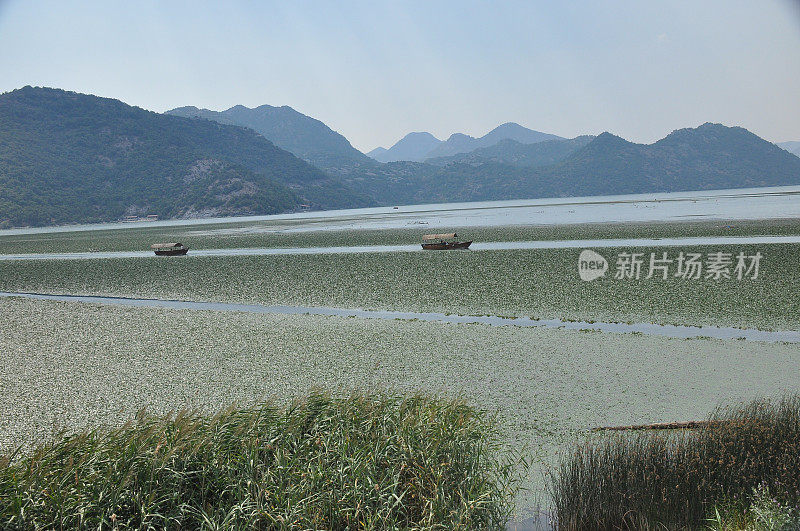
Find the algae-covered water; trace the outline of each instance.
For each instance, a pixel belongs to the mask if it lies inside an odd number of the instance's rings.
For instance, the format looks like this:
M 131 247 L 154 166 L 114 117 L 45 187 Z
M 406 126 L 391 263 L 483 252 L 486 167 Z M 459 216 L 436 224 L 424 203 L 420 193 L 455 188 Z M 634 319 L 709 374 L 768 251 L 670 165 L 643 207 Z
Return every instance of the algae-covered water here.
M 317 388 L 345 394 L 353 390 L 419 391 L 450 396 L 462 396 L 478 406 L 500 412 L 508 444 L 527 448 L 535 462 L 519 500 L 521 507 L 533 507 L 546 498 L 542 475 L 558 454 L 593 426 L 701 419 L 717 404 L 798 389 L 799 347 L 795 344 L 676 338 L 568 330 L 308 315 L 263 314 L 100 305 L 92 303 L 5 299 L 0 304 L 0 340 L 3 350 L 3 382 L 0 388 L 0 448 L 39 441 L 61 428 L 71 430 L 100 423 L 119 424 L 143 407 L 153 412 L 196 407 L 210 412 L 230 403 L 249 404 L 271 397 L 287 400 Z
M 499 412 L 509 445 L 527 450 L 536 462 L 518 502 L 523 509 L 547 502 L 541 474 L 593 426 L 702 419 L 718 404 L 800 390 L 800 344 L 791 342 L 800 332 L 800 188 L 639 197 L 513 202 L 294 215 L 266 218 L 7 231 L 0 234 L 0 291 L 63 295 L 62 301 L 0 297 L 0 452 L 40 441 L 62 428 L 68 431 L 101 423 L 122 423 L 143 406 L 153 412 L 192 407 L 213 411 L 232 402 L 247 404 L 270 397 L 286 400 L 318 387 L 342 394 L 357 389 L 425 392 L 462 396 L 479 406 Z M 672 275 L 646 277 L 647 258 L 664 254 L 677 261 L 679 254 L 762 256 L 757 276 L 688 279 Z M 442 228 L 475 240 L 473 252 L 417 252 L 420 234 Z M 609 260 L 609 274 L 589 282 L 580 279 L 577 260 L 583 247 L 593 248 Z M 615 262 L 627 254 L 642 253 L 644 272 L 639 278 L 614 278 Z M 160 258 L 149 255 L 150 243 L 181 240 L 193 249 L 187 257 Z M 76 295 L 186 301 L 179 303 L 110 304 L 104 299 L 72 299 Z M 724 329 L 719 339 L 654 336 L 665 329 L 695 336 Z

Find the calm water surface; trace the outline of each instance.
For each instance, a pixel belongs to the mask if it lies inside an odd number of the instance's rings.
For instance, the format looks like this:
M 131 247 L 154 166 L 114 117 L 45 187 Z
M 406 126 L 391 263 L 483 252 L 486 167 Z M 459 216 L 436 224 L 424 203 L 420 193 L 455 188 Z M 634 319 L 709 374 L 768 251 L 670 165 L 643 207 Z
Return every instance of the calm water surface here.
M 193 257 L 226 256 L 247 256 L 315 254 L 376 253 L 409 252 L 424 252 L 419 244 L 395 245 L 341 246 L 331 247 L 268 248 L 235 248 L 190 250 L 186 257 L 156 257 L 152 251 L 81 252 L 71 253 L 5 254 L 0 254 L 0 260 L 59 260 L 125 258 L 187 259 Z M 800 235 L 794 236 L 694 237 L 668 238 L 610 239 L 517 241 L 505 242 L 483 242 L 473 243 L 469 250 L 439 251 L 440 252 L 468 252 L 486 250 L 557 249 L 577 248 L 642 247 L 677 246 L 776 244 L 800 244 Z
M 787 218 L 800 218 L 800 186 L 725 190 L 543 199 L 434 204 L 296 213 L 265 216 L 214 218 L 195 220 L 170 220 L 142 223 L 117 223 L 3 230 L 0 235 L 26 234 L 147 227 L 197 227 L 200 231 L 204 224 L 237 224 L 230 228 L 214 228 L 211 233 L 240 232 L 381 229 L 417 227 L 478 227 L 516 225 L 541 225 L 610 222 L 633 222 L 725 219 L 735 220 Z

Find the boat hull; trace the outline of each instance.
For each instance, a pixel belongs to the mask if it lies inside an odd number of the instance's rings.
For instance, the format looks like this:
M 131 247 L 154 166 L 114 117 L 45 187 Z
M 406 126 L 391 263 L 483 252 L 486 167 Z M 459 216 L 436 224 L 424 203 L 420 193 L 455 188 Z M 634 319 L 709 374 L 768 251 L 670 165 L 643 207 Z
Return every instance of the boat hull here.
M 177 256 L 186 255 L 189 249 L 187 248 L 183 248 L 181 249 L 173 249 L 155 250 L 154 253 L 158 256 Z
M 424 250 L 443 250 L 464 249 L 468 249 L 472 242 L 473 241 L 467 241 L 465 242 L 448 242 L 426 243 L 421 244 Z

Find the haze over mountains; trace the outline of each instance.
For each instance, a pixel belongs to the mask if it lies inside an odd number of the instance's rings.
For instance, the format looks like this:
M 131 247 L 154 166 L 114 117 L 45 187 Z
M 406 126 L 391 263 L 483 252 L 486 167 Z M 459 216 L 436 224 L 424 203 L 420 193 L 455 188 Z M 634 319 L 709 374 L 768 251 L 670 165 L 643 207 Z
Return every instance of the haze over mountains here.
M 742 128 L 707 123 L 699 127 L 679 130 L 651 145 L 632 143 L 607 132 L 597 136 L 524 145 L 505 142 L 483 151 L 489 158 L 482 158 L 482 151 L 474 151 L 461 159 L 436 159 L 443 165 L 403 162 L 386 164 L 387 172 L 396 176 L 390 179 L 384 174 L 343 181 L 375 198 L 394 198 L 398 204 L 410 203 L 493 200 L 520 198 L 558 197 L 719 189 L 800 184 L 800 158 L 762 139 Z
M 366 194 L 377 204 L 393 204 L 613 194 L 659 192 L 800 184 L 800 158 L 789 153 L 741 128 L 708 123 L 699 127 L 679 130 L 651 145 L 634 144 L 609 133 L 568 139 L 526 128 L 514 123 L 505 123 L 479 138 L 457 133 L 442 142 L 426 132 L 410 133 L 389 149 L 370 152 L 373 156 L 390 162 L 341 171 L 337 168 L 322 168 L 336 176 L 348 187 Z
M 578 136 L 574 139 L 548 140 L 530 144 L 526 144 L 510 139 L 504 139 L 491 146 L 446 157 L 429 158 L 425 162 L 439 166 L 446 166 L 458 163 L 477 165 L 489 162 L 507 164 L 519 167 L 532 167 L 553 164 L 565 158 L 576 150 L 592 141 L 595 136 Z
M 427 133 L 411 133 L 386 152 L 372 153 L 374 157 L 413 159 L 382 163 L 355 150 L 346 139 L 321 122 L 287 107 L 260 106 L 251 110 L 240 105 L 220 112 L 185 106 L 162 115 L 127 105 L 117 100 L 52 89 L 27 87 L 0 95 L 0 227 L 78 222 L 114 221 L 125 215 L 158 214 L 161 218 L 261 214 L 316 209 L 440 202 L 660 192 L 800 184 L 800 158 L 786 150 L 800 147 L 790 142 L 778 147 L 741 128 L 710 124 L 679 130 L 650 145 L 636 144 L 608 133 L 567 139 L 507 123 L 478 138 L 457 134 L 442 142 Z
M 800 156 L 800 141 L 789 141 L 787 142 L 778 143 L 777 145 L 785 150 L 798 156 Z
M 380 162 L 413 161 L 423 161 L 429 153 L 443 142 L 427 132 L 413 132 L 406 135 L 389 149 L 379 147 L 366 154 Z
M 563 140 L 562 137 L 529 129 L 515 123 L 509 122 L 497 127 L 482 137 L 477 138 L 461 133 L 454 133 L 445 141 L 440 141 L 428 132 L 418 132 L 410 133 L 388 149 L 380 147 L 368 152 L 369 156 L 381 162 L 410 161 L 424 161 L 428 159 L 451 156 L 461 153 L 467 153 L 477 149 L 492 146 L 503 140 L 511 140 L 524 144 L 531 144 L 549 140 Z

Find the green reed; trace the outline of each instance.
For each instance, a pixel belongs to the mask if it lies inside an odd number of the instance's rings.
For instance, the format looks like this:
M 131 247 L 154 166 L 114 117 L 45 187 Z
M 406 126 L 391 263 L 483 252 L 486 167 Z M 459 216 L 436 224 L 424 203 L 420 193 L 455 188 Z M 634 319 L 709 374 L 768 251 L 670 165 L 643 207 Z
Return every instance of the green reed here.
M 692 529 L 703 528 L 720 508 L 745 507 L 750 506 L 754 494 L 767 490 L 779 505 L 792 506 L 800 502 L 800 396 L 794 395 L 775 401 L 757 400 L 743 406 L 720 408 L 709 417 L 710 423 L 702 429 L 669 434 L 652 432 L 604 437 L 586 442 L 564 458 L 551 478 L 554 512 L 559 529 L 640 529 L 645 528 Z
M 0 527 L 5 529 L 126 528 L 217 529 L 500 529 L 509 518 L 516 482 L 514 458 L 499 443 L 496 418 L 463 403 L 419 396 L 354 395 L 346 399 L 315 394 L 284 409 L 269 404 L 247 409 L 229 408 L 211 417 L 185 411 L 158 418 L 141 414 L 120 428 L 97 428 L 42 444 L 22 457 L 5 456 L 0 462 Z

